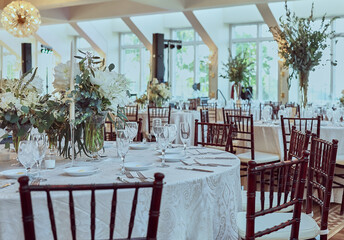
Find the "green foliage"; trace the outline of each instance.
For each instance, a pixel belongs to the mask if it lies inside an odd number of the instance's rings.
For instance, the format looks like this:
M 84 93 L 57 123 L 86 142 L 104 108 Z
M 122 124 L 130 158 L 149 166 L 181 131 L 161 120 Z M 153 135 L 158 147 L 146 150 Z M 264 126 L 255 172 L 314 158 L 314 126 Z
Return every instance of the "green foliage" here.
M 314 71 L 315 67 L 319 65 L 323 54 L 323 50 L 328 48 L 327 39 L 333 36 L 334 32 L 329 30 L 331 24 L 336 18 L 331 18 L 331 20 L 326 23 L 325 21 L 326 15 L 322 17 L 320 25 L 316 30 L 314 29 L 315 21 L 313 14 L 314 6 L 313 2 L 310 15 L 308 18 L 302 18 L 298 17 L 288 9 L 287 1 L 285 1 L 286 18 L 284 19 L 280 18 L 280 25 L 281 29 L 277 27 L 269 28 L 273 35 L 279 46 L 279 54 L 285 61 L 283 66 L 292 68 L 292 74 L 289 75 L 288 81 L 289 89 L 291 84 L 291 80 L 297 73 Z M 306 81 L 299 86 L 308 86 L 308 77 Z
M 247 51 L 243 51 L 238 54 L 233 58 L 230 49 L 229 50 L 229 55 L 228 62 L 223 64 L 223 70 L 225 71 L 225 75 L 220 75 L 220 77 L 227 79 L 231 82 L 232 82 L 236 85 L 240 84 L 240 83 L 245 87 L 249 86 L 250 68 L 253 64 L 253 62 L 250 62 L 248 57 L 248 53 Z

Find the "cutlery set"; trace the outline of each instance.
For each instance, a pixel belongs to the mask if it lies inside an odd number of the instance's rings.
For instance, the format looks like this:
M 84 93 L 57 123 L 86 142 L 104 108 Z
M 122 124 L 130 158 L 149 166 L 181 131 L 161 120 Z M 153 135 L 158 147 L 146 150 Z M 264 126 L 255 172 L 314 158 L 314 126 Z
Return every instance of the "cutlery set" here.
M 138 179 L 142 182 L 149 182 L 151 178 L 152 179 L 154 178 L 148 177 L 147 177 L 140 172 L 138 171 L 136 171 L 137 177 L 133 176 L 131 172 L 129 171 L 125 171 L 125 176 L 129 179 Z M 129 183 L 130 182 L 122 177 L 117 177 L 117 181 L 118 180 L 125 183 Z

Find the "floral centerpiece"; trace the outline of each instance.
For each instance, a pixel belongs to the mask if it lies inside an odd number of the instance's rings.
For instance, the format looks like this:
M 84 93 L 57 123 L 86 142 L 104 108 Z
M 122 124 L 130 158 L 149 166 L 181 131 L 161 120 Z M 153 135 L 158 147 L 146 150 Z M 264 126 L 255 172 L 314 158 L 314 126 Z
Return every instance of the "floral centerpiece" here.
M 223 65 L 223 70 L 225 71 L 225 75 L 221 75 L 219 76 L 226 79 L 230 79 L 228 80 L 233 83 L 236 92 L 237 98 L 237 100 L 240 100 L 241 91 L 240 90 L 242 86 L 247 87 L 249 86 L 250 68 L 250 66 L 254 63 L 249 61 L 248 55 L 247 51 L 239 53 L 233 58 L 230 50 L 229 48 L 229 53 L 228 62 L 224 64 Z
M 135 100 L 135 103 L 139 104 L 139 105 L 141 109 L 145 107 L 144 106 L 148 103 L 148 98 L 147 94 L 144 94 L 142 95 L 138 98 Z
M 40 105 L 44 103 L 45 99 L 40 96 L 40 89 L 34 86 L 33 82 L 40 82 L 37 80 L 36 73 L 37 69 L 35 69 L 32 75 L 31 71 L 25 74 L 19 79 L 2 79 L 0 87 L 0 127 L 12 133 L 12 138 L 16 153 L 18 150 L 20 140 L 26 139 L 32 126 L 36 124 L 36 114 Z M 7 133 L 6 135 L 2 137 L 7 137 Z
M 342 96 L 339 98 L 340 104 L 343 108 L 344 106 L 344 90 L 341 91 Z
M 297 73 L 299 76 L 299 85 L 302 95 L 303 95 L 302 100 L 303 107 L 306 107 L 308 101 L 307 97 L 309 81 L 308 77 L 310 72 L 315 70 L 315 67 L 319 65 L 323 55 L 322 51 L 328 47 L 327 39 L 335 33 L 329 30 L 331 23 L 337 18 L 333 18 L 325 24 L 325 14 L 322 18 L 319 26 L 316 26 L 316 30 L 314 29 L 315 25 L 315 19 L 313 15 L 314 3 L 312 4 L 311 13 L 308 18 L 300 18 L 295 15 L 295 13 L 291 13 L 287 6 L 287 1 L 285 1 L 286 19 L 284 20 L 280 17 L 280 25 L 281 29 L 278 27 L 269 28 L 273 35 L 279 46 L 279 54 L 284 61 L 284 67 L 292 67 L 292 73 L 289 75 L 288 82 L 289 89 L 291 85 L 291 80 Z
M 122 75 L 117 73 L 113 70 L 115 66 L 111 63 L 108 67 L 104 65 L 104 61 L 88 52 L 78 51 L 84 56 L 76 56 L 80 61 L 78 64 L 78 70 L 75 77 L 75 89 L 72 91 L 69 90 L 69 85 L 70 74 L 68 64 L 60 64 L 55 69 L 55 80 L 53 84 L 61 97 L 61 102 L 70 104 L 72 97 L 75 103 L 75 139 L 78 149 L 78 153 L 84 152 L 89 155 L 93 155 L 103 148 L 104 138 L 104 123 L 108 112 L 112 112 L 124 120 L 125 116 L 122 108 L 129 103 L 129 86 L 130 82 Z M 59 144 L 60 151 L 65 157 L 69 156 L 70 147 L 68 143 L 70 138 L 70 129 L 68 120 L 67 120 L 61 133 L 60 141 L 64 139 L 64 144 Z M 67 106 L 64 111 L 68 111 Z
M 148 86 L 147 93 L 150 104 L 154 104 L 156 106 L 161 107 L 164 103 L 170 99 L 171 95 L 170 89 L 166 83 L 159 83 L 158 79 L 154 78 L 149 82 Z

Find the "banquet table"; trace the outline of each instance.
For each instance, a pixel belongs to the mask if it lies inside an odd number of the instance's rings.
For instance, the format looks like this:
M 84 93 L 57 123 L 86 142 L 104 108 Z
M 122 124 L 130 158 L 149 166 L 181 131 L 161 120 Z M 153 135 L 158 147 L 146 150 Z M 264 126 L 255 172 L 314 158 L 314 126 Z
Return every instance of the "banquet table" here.
M 160 162 L 159 155 L 155 150 L 155 144 L 149 144 L 149 150 L 129 150 L 127 155 L 126 162 L 153 163 L 152 168 L 141 172 L 147 177 L 152 177 L 156 171 L 165 174 L 158 231 L 158 239 L 238 239 L 235 216 L 237 212 L 241 210 L 240 161 L 232 154 L 214 149 L 200 148 L 193 147 L 187 150 L 186 162 L 193 163 L 193 159 L 198 158 L 201 163 L 217 163 L 231 165 L 224 167 L 186 166 L 179 162 L 167 162 L 171 166 L 167 168 L 159 168 Z M 98 172 L 92 175 L 83 177 L 75 177 L 69 176 L 64 173 L 69 161 L 58 159 L 56 168 L 52 170 L 44 170 L 41 175 L 48 180 L 40 184 L 78 184 L 119 182 L 116 178 L 120 168 L 120 160 L 115 155 L 115 143 L 107 143 L 104 155 L 108 156 L 100 162 L 86 163 L 82 159 L 76 162 L 81 165 L 90 164 L 99 168 Z M 0 176 L 0 186 L 9 182 L 16 182 L 12 186 L 0 189 L 0 239 L 23 239 L 23 234 L 18 184 L 15 179 L 7 179 Z M 46 201 L 46 195 L 42 193 L 32 193 L 35 219 L 35 226 L 37 239 L 52 239 Z M 90 192 L 74 194 L 76 216 L 77 234 L 78 239 L 89 239 L 90 233 L 89 227 L 90 217 Z M 109 213 L 112 191 L 96 192 L 96 238 L 108 238 Z M 68 200 L 68 193 L 59 192 L 52 195 L 59 239 L 70 239 Z M 128 227 L 129 211 L 134 191 L 124 190 L 118 193 L 118 202 L 116 218 L 115 237 L 126 237 Z M 145 189 L 139 191 L 139 202 L 137 206 L 133 237 L 146 233 L 151 190 Z M 196 171 L 175 169 L 177 167 L 183 167 L 212 170 L 212 173 Z M 11 169 L 11 161 L 1 160 L 0 165 L 0 170 Z M 126 179 L 130 182 L 139 180 Z M 137 174 L 132 171 L 132 175 Z
M 178 129 L 181 122 L 188 122 L 190 125 L 191 129 L 190 144 L 193 145 L 194 143 L 194 137 L 195 121 L 196 119 L 200 120 L 200 115 L 199 111 L 179 110 L 172 109 L 171 112 L 170 124 L 176 124 Z M 138 115 L 139 118 L 142 118 L 142 131 L 145 135 L 147 137 L 149 131 L 148 130 L 149 127 L 148 122 L 148 115 L 147 110 L 145 111 L 140 111 Z M 181 143 L 180 136 L 180 131 L 177 131 L 177 136 L 175 142 L 176 143 Z
M 255 150 L 264 152 L 271 153 L 279 154 L 282 160 L 283 156 L 283 150 L 284 152 L 282 133 L 279 121 L 275 121 L 268 124 L 257 120 L 254 124 Z M 320 131 L 320 138 L 328 141 L 332 141 L 332 139 L 336 139 L 339 141 L 338 146 L 337 159 L 344 160 L 344 125 L 335 125 L 330 122 L 322 121 Z M 341 203 L 342 199 L 342 189 L 333 189 L 332 197 L 331 202 Z M 334 178 L 339 182 L 343 182 L 343 180 Z M 335 171 L 341 171 L 340 169 Z

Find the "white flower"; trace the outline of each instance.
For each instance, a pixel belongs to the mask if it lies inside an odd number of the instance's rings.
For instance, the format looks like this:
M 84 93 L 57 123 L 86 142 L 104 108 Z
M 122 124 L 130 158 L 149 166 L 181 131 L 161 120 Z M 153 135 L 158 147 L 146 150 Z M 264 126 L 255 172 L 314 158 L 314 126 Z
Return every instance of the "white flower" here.
M 11 109 L 10 104 L 12 103 L 15 107 L 15 108 L 19 110 L 20 109 L 22 105 L 20 101 L 20 99 L 16 98 L 12 92 L 5 92 L 0 95 L 1 99 L 0 104 L 0 108 L 4 110 L 5 111 Z
M 34 78 L 30 84 L 29 83 L 28 89 L 32 89 L 31 86 L 35 87 L 36 91 L 40 94 L 43 93 L 43 79 L 41 78 L 36 74 Z M 32 76 L 32 73 L 29 73 L 25 76 L 24 81 L 25 82 L 26 82 L 30 80 Z
M 65 91 L 69 88 L 70 84 L 70 79 L 71 75 L 70 71 L 70 67 L 71 65 L 69 60 L 68 62 L 64 64 L 62 63 L 58 64 L 54 69 L 54 79 L 53 83 L 52 83 L 55 89 L 54 92 L 61 92 Z M 80 70 L 78 65 L 76 63 L 74 66 L 74 72 L 75 76 L 80 74 Z

